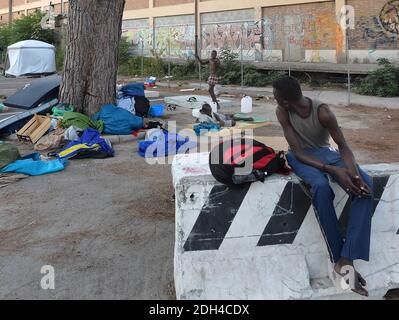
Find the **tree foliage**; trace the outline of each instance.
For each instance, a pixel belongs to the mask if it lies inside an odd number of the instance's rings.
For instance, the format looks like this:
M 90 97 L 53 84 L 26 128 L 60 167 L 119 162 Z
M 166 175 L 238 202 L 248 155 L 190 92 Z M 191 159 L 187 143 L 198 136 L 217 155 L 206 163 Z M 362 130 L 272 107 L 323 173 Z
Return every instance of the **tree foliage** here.
M 399 68 L 394 65 L 387 59 L 382 58 L 378 59 L 379 69 L 369 73 L 366 78 L 362 79 L 355 83 L 355 92 L 361 94 L 374 96 L 387 97 L 392 97 L 399 96 Z
M 17 42 L 30 39 L 42 41 L 52 44 L 55 44 L 56 40 L 56 36 L 54 30 L 42 29 L 41 25 L 41 21 L 44 16 L 44 13 L 38 11 L 14 20 L 11 24 L 12 25 L 6 24 L 0 26 L 0 49 L 4 50 L 10 45 Z

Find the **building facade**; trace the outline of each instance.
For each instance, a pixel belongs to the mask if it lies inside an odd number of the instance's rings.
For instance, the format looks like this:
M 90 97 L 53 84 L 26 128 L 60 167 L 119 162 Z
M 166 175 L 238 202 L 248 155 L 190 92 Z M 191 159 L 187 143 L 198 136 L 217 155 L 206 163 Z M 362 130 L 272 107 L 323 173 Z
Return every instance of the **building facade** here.
M 122 31 L 123 36 L 129 40 L 136 52 L 148 55 L 156 53 L 161 56 L 175 58 L 188 58 L 193 56 L 195 45 L 195 25 L 197 21 L 200 48 L 202 56 L 207 56 L 212 49 L 220 50 L 227 48 L 243 56 L 244 60 L 279 62 L 312 62 L 345 63 L 347 55 L 352 63 L 374 63 L 377 59 L 383 57 L 399 63 L 399 0 L 227 0 L 198 0 L 198 13 L 199 19 L 195 19 L 195 0 L 126 0 Z M 13 20 L 38 9 L 46 11 L 51 4 L 55 13 L 68 13 L 68 1 L 54 0 L 13 0 L 12 15 Z M 9 10 L 9 0 L 0 0 L 0 22 L 7 23 L 10 17 Z M 346 24 L 341 23 L 342 9 L 346 4 L 350 19 Z M 349 29 L 345 30 L 344 25 L 349 25 Z

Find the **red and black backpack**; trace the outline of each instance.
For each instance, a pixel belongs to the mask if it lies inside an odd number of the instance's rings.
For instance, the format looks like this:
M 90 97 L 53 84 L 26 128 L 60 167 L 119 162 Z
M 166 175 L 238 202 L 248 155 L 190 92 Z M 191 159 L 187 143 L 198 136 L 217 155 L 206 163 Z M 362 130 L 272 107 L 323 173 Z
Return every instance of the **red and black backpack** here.
M 209 158 L 209 164 L 211 172 L 216 180 L 224 184 L 232 186 L 237 185 L 233 180 L 233 176 L 237 173 L 237 168 L 242 168 L 246 166 L 251 166 L 249 169 L 253 171 L 246 173 L 249 174 L 259 172 L 264 172 L 263 176 L 268 176 L 277 173 L 286 175 L 290 173 L 290 169 L 287 167 L 283 152 L 281 151 L 277 153 L 272 148 L 252 139 L 243 138 L 241 139 L 234 139 L 222 142 L 211 150 Z

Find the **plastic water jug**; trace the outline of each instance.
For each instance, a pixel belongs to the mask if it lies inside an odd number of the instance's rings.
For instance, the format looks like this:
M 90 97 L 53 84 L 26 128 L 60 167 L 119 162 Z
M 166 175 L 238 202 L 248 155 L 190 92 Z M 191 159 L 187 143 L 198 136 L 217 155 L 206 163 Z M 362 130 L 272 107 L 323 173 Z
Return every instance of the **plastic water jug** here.
M 252 98 L 249 96 L 244 96 L 241 100 L 241 112 L 244 113 L 251 113 L 252 111 Z

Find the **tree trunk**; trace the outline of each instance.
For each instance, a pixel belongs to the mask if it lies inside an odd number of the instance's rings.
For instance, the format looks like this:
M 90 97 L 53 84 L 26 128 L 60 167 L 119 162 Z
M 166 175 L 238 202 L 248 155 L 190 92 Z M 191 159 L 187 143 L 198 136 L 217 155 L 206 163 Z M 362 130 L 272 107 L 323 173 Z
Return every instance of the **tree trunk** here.
M 121 26 L 125 0 L 69 0 L 68 36 L 63 76 L 60 92 L 60 101 L 74 105 L 78 111 L 90 115 L 98 111 L 102 105 L 115 102 L 115 97 L 118 61 L 118 47 L 121 35 Z

